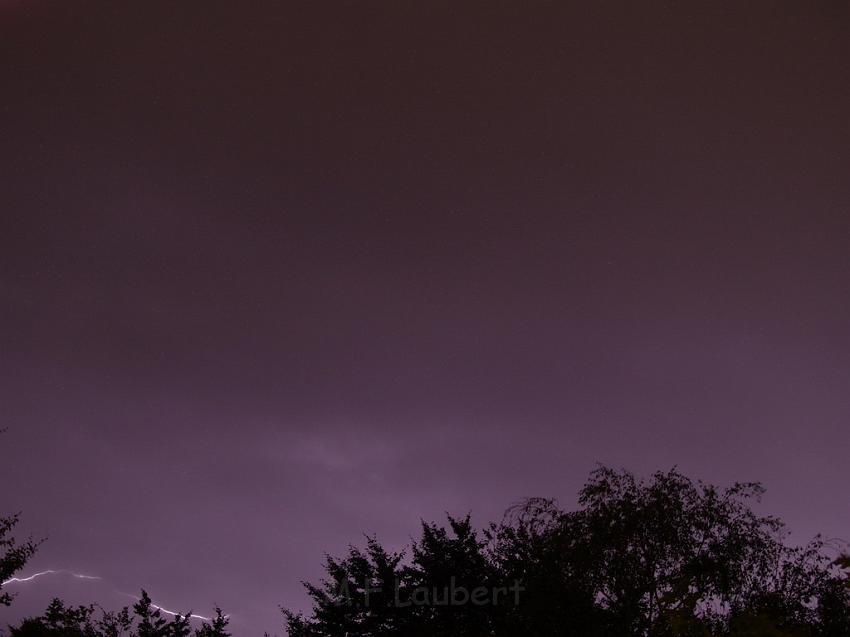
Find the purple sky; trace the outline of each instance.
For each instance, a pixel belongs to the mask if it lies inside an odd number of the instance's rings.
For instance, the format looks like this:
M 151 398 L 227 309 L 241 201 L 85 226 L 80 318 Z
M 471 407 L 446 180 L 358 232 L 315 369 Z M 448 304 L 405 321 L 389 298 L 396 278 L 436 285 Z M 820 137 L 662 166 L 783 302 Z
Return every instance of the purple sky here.
M 23 575 L 50 568 L 100 576 L 100 582 L 59 573 L 15 586 L 20 598 L 0 615 L 0 624 L 42 608 L 51 594 L 116 606 L 144 586 L 162 606 L 207 614 L 215 601 L 232 614 L 235 628 L 282 632 L 277 604 L 304 605 L 300 580 L 317 578 L 325 551 L 338 554 L 368 531 L 395 548 L 416 532 L 418 520 L 471 511 L 481 525 L 524 496 L 555 496 L 567 507 L 596 461 L 647 473 L 673 466 L 708 481 L 762 480 L 769 489 L 763 509 L 784 516 L 796 537 L 850 535 L 848 492 L 850 445 L 850 5 L 842 1 L 732 3 L 396 2 L 281 3 L 275 2 L 69 2 L 0 2 L 0 207 L 0 409 L 3 416 L 2 512 L 23 511 L 22 531 L 49 538 Z

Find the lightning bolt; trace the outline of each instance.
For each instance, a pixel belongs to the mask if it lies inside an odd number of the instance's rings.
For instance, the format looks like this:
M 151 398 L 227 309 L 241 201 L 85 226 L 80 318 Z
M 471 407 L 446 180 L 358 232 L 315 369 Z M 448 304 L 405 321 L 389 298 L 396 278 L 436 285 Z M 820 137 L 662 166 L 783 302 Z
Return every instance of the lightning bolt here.
M 8 584 L 23 583 L 31 581 L 46 575 L 59 574 L 63 573 L 68 574 L 77 579 L 92 580 L 101 580 L 101 577 L 78 573 L 65 569 L 47 569 L 25 577 L 12 577 L 0 583 L 0 587 Z M 178 615 L 185 616 L 181 613 L 178 613 L 153 603 L 151 604 L 154 608 L 164 613 L 174 617 Z M 212 621 L 210 617 L 194 614 L 189 614 L 188 617 L 205 621 Z M 140 598 L 134 595 L 121 592 L 121 595 L 132 598 L 138 601 Z
M 187 616 L 182 613 L 175 612 L 167 609 L 152 602 L 151 601 L 151 606 L 156 609 L 171 616 L 179 616 L 183 617 Z M 211 618 L 195 614 L 189 614 L 188 617 L 198 619 L 205 621 L 211 621 Z M 121 595 L 132 598 L 138 601 L 138 600 L 142 599 L 137 596 L 127 593 L 122 592 Z M 229 617 L 227 614 L 225 617 Z
M 38 572 L 26 577 L 12 577 L 0 583 L 0 587 L 12 583 L 21 583 L 31 581 L 42 576 L 52 574 L 66 573 L 71 575 L 76 578 L 91 580 L 97 580 L 101 579 L 100 577 L 81 574 L 72 572 L 65 569 L 53 570 L 55 569 L 50 569 Z
M 44 570 L 46 571 L 38 572 L 27 577 L 17 578 L 19 577 L 13 577 L 2 582 L 0 585 L 6 585 L 12 583 L 27 582 L 35 579 L 39 577 L 44 575 L 56 573 L 58 571 L 52 570 Z
M 155 608 L 169 615 L 173 616 L 182 615 L 182 614 L 174 612 L 152 603 L 151 605 Z M 195 614 L 189 614 L 188 617 L 198 619 L 205 621 L 211 621 L 211 618 Z

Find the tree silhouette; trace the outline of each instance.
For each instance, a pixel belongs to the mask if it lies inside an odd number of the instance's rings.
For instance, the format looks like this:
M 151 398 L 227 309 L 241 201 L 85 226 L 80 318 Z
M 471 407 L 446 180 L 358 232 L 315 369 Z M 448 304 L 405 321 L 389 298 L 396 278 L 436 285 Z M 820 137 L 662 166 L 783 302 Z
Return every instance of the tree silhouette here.
M 227 629 L 229 618 L 217 606 L 211 623 L 205 622 L 193 632 L 190 622 L 190 613 L 176 615 L 170 620 L 163 617 L 161 609 L 155 606 L 146 591 L 142 590 L 140 599 L 133 605 L 132 612 L 126 607 L 119 612 L 101 611 L 99 616 L 95 617 L 95 606 L 66 606 L 60 599 L 54 599 L 43 615 L 24 619 L 18 626 L 10 626 L 10 636 L 15 637 L 144 637 L 188 637 L 191 633 L 196 637 L 231 637 Z
M 94 606 L 66 606 L 60 599 L 54 599 L 41 617 L 25 619 L 18 627 L 9 627 L 12 637 L 95 637 L 97 633 L 95 626 L 92 621 Z
M 20 543 L 10 534 L 19 521 L 19 513 L 0 519 L 0 549 L 2 553 L 0 557 L 0 605 L 9 606 L 14 598 L 13 594 L 2 591 L 3 584 L 11 578 L 23 568 L 27 562 L 35 553 L 39 544 L 30 538 Z
M 352 546 L 343 558 L 326 557 L 326 577 L 317 584 L 304 583 L 313 605 L 308 616 L 283 609 L 289 637 L 620 637 L 848 637 L 850 630 L 850 555 L 829 559 L 827 543 L 820 536 L 804 546 L 787 546 L 787 534 L 780 519 L 756 514 L 751 505 L 764 491 L 758 483 L 739 483 L 723 489 L 687 478 L 676 470 L 656 473 L 646 482 L 627 472 L 601 467 L 593 472 L 579 494 L 577 510 L 562 511 L 553 500 L 532 499 L 509 509 L 502 521 L 478 531 L 468 517 L 449 517 L 445 526 L 423 521 L 418 537 L 402 552 L 389 551 L 374 537 L 367 537 L 364 549 Z M 9 633 L 14 637 L 190 637 L 190 612 L 167 619 L 145 591 L 131 609 L 95 614 L 95 606 L 67 606 L 55 599 L 42 616 L 25 619 Z M 35 548 L 31 543 L 20 546 L 6 536 L 17 519 L 9 518 L 3 532 L 10 568 L 19 567 Z M 227 616 L 216 606 L 214 617 L 194 630 L 194 637 L 229 637 Z
M 217 605 L 214 609 L 214 616 L 210 623 L 204 622 L 201 628 L 195 631 L 195 637 L 230 637 L 231 634 L 226 630 L 229 623 L 229 619 Z
M 13 594 L 2 591 L 3 585 L 6 582 L 22 569 L 28 561 L 35 553 L 40 542 L 34 542 L 30 537 L 22 543 L 17 543 L 11 533 L 19 520 L 19 513 L 6 517 L 0 518 L 0 550 L 2 554 L 0 558 L 0 605 L 9 606 L 14 598 Z M 0 434 L 6 433 L 6 428 L 1 428 Z
M 137 631 L 138 637 L 164 637 L 166 632 L 165 628 L 167 621 L 163 618 L 160 610 L 154 607 L 150 598 L 145 590 L 142 590 L 142 596 L 133 606 L 133 610 L 136 618 L 138 618 L 138 624 Z
M 601 467 L 593 472 L 579 494 L 579 510 L 561 512 L 552 501 L 534 499 L 510 510 L 503 521 L 478 534 L 467 519 L 448 518 L 448 527 L 424 523 L 419 538 L 404 555 L 389 555 L 373 537 L 368 540 L 366 553 L 352 547 L 344 560 L 327 559 L 327 578 L 318 586 L 305 584 L 314 604 L 310 618 L 284 611 L 291 637 L 372 637 L 394 635 L 493 636 L 552 636 L 695 637 L 761 635 L 821 637 L 850 636 L 850 590 L 838 567 L 850 565 L 850 557 L 838 562 L 828 559 L 821 537 L 802 547 L 786 546 L 784 525 L 777 518 L 757 515 L 750 506 L 764 491 L 758 483 L 740 483 L 724 489 L 693 481 L 676 470 L 655 473 L 649 481 L 638 480 L 632 473 Z M 450 596 L 451 587 L 484 591 L 476 604 L 469 595 Z M 514 582 L 517 598 L 503 594 L 497 603 L 490 593 L 504 589 Z M 391 578 L 394 582 L 392 600 L 383 591 Z

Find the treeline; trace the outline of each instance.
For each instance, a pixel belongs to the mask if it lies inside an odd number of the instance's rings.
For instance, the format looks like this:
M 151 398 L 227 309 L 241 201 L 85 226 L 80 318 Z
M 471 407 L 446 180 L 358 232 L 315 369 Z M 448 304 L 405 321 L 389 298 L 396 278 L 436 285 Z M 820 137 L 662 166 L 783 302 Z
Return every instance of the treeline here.
M 677 471 L 656 474 L 646 483 L 623 471 L 601 468 L 593 472 L 579 495 L 579 510 L 563 511 L 550 500 L 533 499 L 509 511 L 504 520 L 477 533 L 466 519 L 449 519 L 448 528 L 423 523 L 421 534 L 404 556 L 387 552 L 374 538 L 362 550 L 353 548 L 343 560 L 327 559 L 325 582 L 306 585 L 314 604 L 309 616 L 285 613 L 291 637 L 463 636 L 688 637 L 850 637 L 850 590 L 844 569 L 850 565 L 819 538 L 802 547 L 786 546 L 787 532 L 779 519 L 756 515 L 750 504 L 764 492 L 759 484 L 737 484 L 724 490 L 689 479 Z M 496 597 L 496 591 L 510 590 L 519 582 L 521 592 Z M 478 604 L 472 597 L 479 590 Z
M 119 637 L 125 635 L 137 637 L 230 637 L 228 630 L 229 619 L 219 608 L 215 608 L 215 616 L 209 621 L 203 621 L 201 627 L 193 629 L 190 623 L 190 612 L 183 615 L 178 614 L 170 619 L 164 617 L 161 610 L 153 604 L 147 593 L 143 590 L 140 600 L 130 608 L 126 607 L 118 612 L 101 610 L 94 605 L 84 606 L 66 606 L 60 599 L 54 599 L 42 616 L 26 618 L 17 626 L 9 626 L 11 637 Z
M 819 537 L 804 546 L 788 546 L 786 529 L 778 518 L 758 515 L 751 506 L 764 492 L 758 483 L 745 483 L 722 489 L 689 479 L 676 470 L 656 473 L 646 482 L 627 472 L 602 467 L 593 472 L 579 494 L 579 509 L 562 511 L 552 500 L 532 499 L 509 510 L 503 520 L 477 531 L 468 518 L 448 518 L 447 526 L 423 522 L 419 536 L 404 552 L 389 552 L 374 538 L 368 538 L 363 548 L 351 547 L 343 558 L 327 557 L 323 581 L 305 584 L 313 605 L 306 615 L 283 610 L 289 637 L 568 637 L 850 637 L 850 559 Z M 187 637 L 192 631 L 185 616 L 166 621 L 145 594 L 133 608 L 94 617 L 94 607 L 67 608 L 57 599 L 42 617 L 30 618 L 10 628 L 12 636 L 67 635 L 73 637 Z M 217 608 L 215 619 L 194 631 L 197 637 L 227 636 L 227 617 Z

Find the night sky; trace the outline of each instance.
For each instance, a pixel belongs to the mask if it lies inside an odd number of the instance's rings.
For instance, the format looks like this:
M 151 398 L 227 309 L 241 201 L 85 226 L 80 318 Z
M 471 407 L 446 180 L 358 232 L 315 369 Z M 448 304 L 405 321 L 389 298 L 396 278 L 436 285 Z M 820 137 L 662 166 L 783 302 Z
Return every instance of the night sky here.
M 420 520 L 467 513 L 481 526 L 524 496 L 553 496 L 566 508 L 597 461 L 645 474 L 673 467 L 708 481 L 762 480 L 769 489 L 762 506 L 786 519 L 795 538 L 850 536 L 850 4 L 840 1 L 724 3 L 718 2 L 115 2 L 7 0 L 0 3 L 0 335 L 1 514 L 22 510 L 21 533 L 49 538 L 22 574 L 58 568 L 102 578 L 88 581 L 63 572 L 7 587 L 20 594 L 0 623 L 42 610 L 51 595 L 119 607 L 143 586 L 161 606 L 205 614 L 218 602 L 245 634 L 283 631 L 277 604 L 304 608 L 301 580 L 319 577 L 324 553 L 339 554 L 368 533 L 397 548 L 415 534 Z

